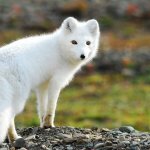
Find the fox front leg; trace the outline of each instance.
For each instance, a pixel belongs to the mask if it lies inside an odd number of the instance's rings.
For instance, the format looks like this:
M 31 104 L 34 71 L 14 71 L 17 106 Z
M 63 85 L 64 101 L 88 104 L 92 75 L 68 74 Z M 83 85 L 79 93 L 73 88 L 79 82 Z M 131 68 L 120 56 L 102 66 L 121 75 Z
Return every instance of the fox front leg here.
M 61 89 L 60 86 L 57 85 L 56 82 L 52 82 L 49 84 L 48 93 L 48 102 L 46 110 L 46 113 L 43 117 L 43 122 L 42 127 L 46 128 L 51 127 L 55 127 L 54 124 L 55 113 L 57 104 L 57 102 L 60 92 Z
M 40 120 L 40 126 L 43 127 L 43 119 L 46 113 L 47 106 L 48 100 L 48 82 L 46 82 L 42 84 L 37 88 L 36 93 L 37 98 L 37 102 L 38 106 L 37 104 L 38 113 Z

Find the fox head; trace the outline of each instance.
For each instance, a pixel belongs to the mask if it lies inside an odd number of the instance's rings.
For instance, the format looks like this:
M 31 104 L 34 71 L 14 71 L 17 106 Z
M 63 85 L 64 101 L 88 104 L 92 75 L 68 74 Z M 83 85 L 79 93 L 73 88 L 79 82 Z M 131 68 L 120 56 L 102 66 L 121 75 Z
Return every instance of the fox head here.
M 66 59 L 72 63 L 76 63 L 87 62 L 93 58 L 96 54 L 98 48 L 99 42 L 100 33 L 99 26 L 98 22 L 94 19 L 89 20 L 85 22 L 80 22 L 74 18 L 72 17 L 68 17 L 70 18 L 65 19 L 62 24 L 60 28 L 60 32 L 61 32 L 59 39 L 59 45 L 62 52 L 61 53 L 62 56 Z

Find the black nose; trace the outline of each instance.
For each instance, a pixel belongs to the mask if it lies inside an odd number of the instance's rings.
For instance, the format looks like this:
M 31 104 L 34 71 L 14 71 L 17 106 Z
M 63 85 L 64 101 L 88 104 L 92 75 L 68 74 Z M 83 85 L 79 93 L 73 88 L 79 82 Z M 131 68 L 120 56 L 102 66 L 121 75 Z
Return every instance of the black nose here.
M 83 54 L 80 55 L 81 60 L 85 59 L 85 55 Z

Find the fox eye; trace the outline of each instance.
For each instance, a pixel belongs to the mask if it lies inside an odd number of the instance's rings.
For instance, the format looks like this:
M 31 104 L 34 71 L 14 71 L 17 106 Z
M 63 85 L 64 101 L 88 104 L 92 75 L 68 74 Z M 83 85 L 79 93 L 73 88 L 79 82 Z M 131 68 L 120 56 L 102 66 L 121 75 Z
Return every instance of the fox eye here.
M 75 45 L 79 44 L 76 42 L 78 41 L 73 40 L 70 42 Z
M 86 41 L 86 45 L 90 45 L 92 43 L 90 41 Z

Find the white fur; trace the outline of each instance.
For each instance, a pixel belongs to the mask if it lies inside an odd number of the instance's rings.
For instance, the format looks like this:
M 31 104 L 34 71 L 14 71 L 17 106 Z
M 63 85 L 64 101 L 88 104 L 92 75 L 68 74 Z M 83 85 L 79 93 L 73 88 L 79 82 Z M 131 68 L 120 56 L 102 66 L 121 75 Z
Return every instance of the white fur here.
M 0 144 L 4 140 L 7 133 L 11 141 L 17 139 L 18 137 L 15 130 L 14 121 L 15 116 L 23 110 L 26 101 L 29 96 L 31 90 L 35 91 L 37 95 L 38 105 L 38 110 L 41 123 L 41 127 L 54 126 L 54 121 L 55 111 L 59 94 L 62 88 L 66 86 L 80 67 L 92 59 L 96 54 L 98 48 L 99 38 L 100 33 L 99 30 L 99 26 L 96 20 L 93 19 L 86 22 L 78 22 L 74 17 L 69 17 L 62 23 L 61 27 L 51 34 L 47 34 L 38 36 L 34 36 L 22 39 L 19 40 L 7 45 L 0 48 Z M 81 61 L 80 55 L 85 54 L 85 59 Z M 78 44 L 76 45 L 71 43 L 72 40 L 76 40 Z M 90 45 L 86 45 L 86 41 L 90 41 L 92 43 Z

